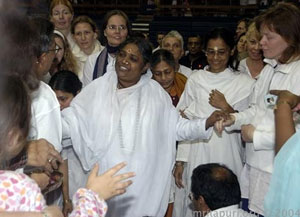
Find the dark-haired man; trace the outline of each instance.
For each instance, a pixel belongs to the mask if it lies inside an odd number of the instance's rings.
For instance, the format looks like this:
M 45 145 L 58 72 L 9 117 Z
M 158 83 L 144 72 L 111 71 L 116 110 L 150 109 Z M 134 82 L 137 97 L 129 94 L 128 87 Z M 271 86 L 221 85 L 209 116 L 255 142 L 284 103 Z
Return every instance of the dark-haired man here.
M 246 212 L 239 208 L 239 204 L 241 200 L 241 193 L 239 183 L 236 175 L 229 169 L 225 166 L 220 164 L 214 163 L 204 164 L 199 166 L 193 170 L 192 179 L 191 192 L 190 197 L 192 201 L 194 208 L 193 217 L 219 217 L 223 216 L 230 217 L 254 217 L 255 215 L 250 214 Z

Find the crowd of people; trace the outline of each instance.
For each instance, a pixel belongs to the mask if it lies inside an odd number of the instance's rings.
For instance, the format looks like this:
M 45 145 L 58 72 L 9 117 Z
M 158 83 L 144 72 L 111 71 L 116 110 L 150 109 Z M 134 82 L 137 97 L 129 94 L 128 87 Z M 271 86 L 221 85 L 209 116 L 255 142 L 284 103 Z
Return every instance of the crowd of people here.
M 27 17 L 19 11 L 0 2 L 0 29 L 2 33 L 0 59 L 0 214 L 4 217 L 24 216 L 51 217 L 74 216 L 95 217 L 132 217 L 155 216 L 159 217 L 232 216 L 296 216 L 300 214 L 299 137 L 300 80 L 297 70 L 300 63 L 300 9 L 291 3 L 280 3 L 251 19 L 243 19 L 238 22 L 235 34 L 223 27 L 214 28 L 203 37 L 192 35 L 187 39 L 187 52 L 181 34 L 175 30 L 157 35 L 158 48 L 154 48 L 147 38 L 132 33 L 130 21 L 124 11 L 114 10 L 107 12 L 100 30 L 92 19 L 86 15 L 76 16 L 69 0 L 51 0 L 49 18 Z M 99 36 L 105 41 L 102 45 L 99 40 Z

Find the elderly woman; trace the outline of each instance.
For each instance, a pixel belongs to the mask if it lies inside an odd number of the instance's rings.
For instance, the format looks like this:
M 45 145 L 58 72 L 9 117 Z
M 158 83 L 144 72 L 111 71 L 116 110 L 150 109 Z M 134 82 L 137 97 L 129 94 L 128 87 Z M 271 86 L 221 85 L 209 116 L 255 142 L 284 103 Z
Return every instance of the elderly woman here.
M 84 65 L 90 55 L 100 52 L 103 48 L 98 40 L 98 29 L 96 24 L 90 17 L 86 16 L 79 16 L 72 22 L 71 31 L 73 35 L 75 41 L 78 46 L 73 49 L 73 53 L 77 59 L 79 64 L 79 71 L 78 76 L 81 81 L 83 76 L 83 71 Z
M 172 100 L 173 106 L 174 104 L 175 108 L 179 101 L 181 95 L 184 90 L 184 88 L 187 78 L 182 74 L 175 71 L 176 64 L 173 55 L 167 50 L 163 49 L 159 49 L 153 53 L 150 60 L 150 64 L 151 70 L 153 74 L 153 79 L 157 81 L 169 94 Z
M 67 39 L 70 45 L 71 50 L 73 50 L 74 46 L 76 46 L 76 45 L 71 33 L 71 23 L 73 19 L 74 13 L 74 11 L 72 5 L 69 0 L 52 0 L 50 6 L 50 10 L 49 12 L 50 16 L 50 20 L 54 25 L 56 30 L 57 30 L 63 33 L 63 34 Z
M 175 71 L 178 72 L 179 72 L 184 75 L 188 78 L 192 72 L 193 71 L 189 68 L 183 65 L 180 65 L 179 62 L 180 58 L 184 55 L 184 43 L 183 38 L 179 32 L 175 31 L 170 31 L 163 39 L 162 44 L 162 48 L 168 50 L 173 54 L 175 61 L 176 65 L 175 66 Z
M 113 10 L 108 12 L 105 16 L 103 21 L 101 37 L 104 41 L 106 47 L 101 51 L 89 56 L 84 67 L 83 73 L 83 77 L 82 81 L 84 87 L 88 84 L 93 80 L 103 75 L 109 71 L 114 70 L 116 53 L 118 50 L 120 44 L 125 41 L 129 34 L 131 36 L 131 28 L 129 20 L 127 16 L 123 11 L 117 10 Z
M 260 73 L 264 66 L 262 51 L 259 44 L 260 36 L 259 32 L 258 31 L 255 26 L 255 23 L 250 24 L 250 25 L 246 34 L 246 44 L 248 56 L 244 59 L 240 61 L 240 63 L 239 67 L 240 71 L 245 73 L 249 75 L 253 79 L 257 80 L 260 74 Z
M 198 119 L 191 121 L 181 118 L 172 104 L 169 96 L 159 84 L 151 78 L 153 74 L 148 70 L 150 57 L 152 53 L 151 45 L 146 40 L 139 38 L 128 38 L 121 46 L 116 59 L 115 70 L 109 71 L 103 76 L 84 88 L 73 100 L 69 108 L 64 109 L 62 113 L 64 120 L 64 138 L 70 136 L 75 150 L 85 170 L 90 170 L 93 164 L 98 162 L 104 170 L 117 162 L 124 161 L 128 162 L 128 169 L 136 173 L 134 183 L 124 196 L 118 197 L 109 201 L 110 209 L 107 216 L 121 216 L 125 217 L 140 216 L 163 216 L 167 208 L 171 177 L 171 171 L 173 167 L 175 151 L 175 140 L 202 138 L 208 138 L 212 131 L 211 127 L 217 119 L 221 118 L 218 112 L 213 113 L 208 119 Z

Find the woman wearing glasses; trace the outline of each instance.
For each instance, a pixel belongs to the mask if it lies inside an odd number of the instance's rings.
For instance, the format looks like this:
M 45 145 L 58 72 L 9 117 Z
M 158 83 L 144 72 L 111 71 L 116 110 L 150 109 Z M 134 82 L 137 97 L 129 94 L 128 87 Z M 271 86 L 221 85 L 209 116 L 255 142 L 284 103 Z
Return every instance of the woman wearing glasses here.
M 49 72 L 52 77 L 56 72 L 63 70 L 68 70 L 73 72 L 76 73 L 78 72 L 78 66 L 75 58 L 69 46 L 69 44 L 67 40 L 64 35 L 60 32 L 56 30 L 54 30 L 54 38 L 56 46 L 56 54 Z
M 114 70 L 115 60 L 115 55 L 118 50 L 120 44 L 125 41 L 128 36 L 131 35 L 131 31 L 129 19 L 125 13 L 119 10 L 112 10 L 105 15 L 102 27 L 101 37 L 104 41 L 105 47 L 102 51 L 92 55 L 88 57 L 84 67 L 83 73 L 83 77 L 82 81 L 84 86 L 88 84 L 93 80 L 105 74 L 106 72 Z
M 208 65 L 202 70 L 194 72 L 189 78 L 187 82 L 183 93 L 177 106 L 178 109 L 183 110 L 185 114 L 189 119 L 202 118 L 207 118 L 214 110 L 220 110 L 227 112 L 246 109 L 248 105 L 248 100 L 249 96 L 252 91 L 253 82 L 251 78 L 243 73 L 236 72 L 237 66 L 236 61 L 233 55 L 234 51 L 234 37 L 226 28 L 216 28 L 207 35 L 204 47 L 206 51 Z M 224 132 L 221 136 L 213 132 L 211 137 L 207 140 L 195 140 L 192 142 L 185 141 L 179 144 L 176 159 L 176 165 L 174 174 L 177 187 L 186 189 L 183 207 L 174 209 L 182 211 L 175 216 L 192 216 L 192 211 L 189 207 L 190 202 L 188 195 L 191 185 L 191 179 L 182 180 L 183 169 L 187 169 L 187 177 L 191 177 L 192 172 L 194 168 L 201 164 L 210 163 L 221 163 L 226 165 L 239 176 L 242 168 L 242 149 L 240 135 L 239 133 L 230 133 Z M 175 196 L 175 205 L 177 200 L 183 200 Z M 188 164 L 184 168 L 184 163 Z

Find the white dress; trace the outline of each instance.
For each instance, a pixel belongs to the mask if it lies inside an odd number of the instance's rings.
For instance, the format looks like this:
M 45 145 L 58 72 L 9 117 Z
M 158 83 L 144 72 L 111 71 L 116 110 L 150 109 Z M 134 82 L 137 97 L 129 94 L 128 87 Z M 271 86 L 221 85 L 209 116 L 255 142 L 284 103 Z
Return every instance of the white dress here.
M 235 72 L 228 68 L 221 73 L 214 73 L 204 70 L 195 71 L 189 78 L 186 84 L 185 89 L 177 106 L 177 109 L 184 110 L 185 114 L 191 119 L 198 118 L 208 118 L 216 109 L 209 104 L 209 93 L 214 89 L 216 89 L 223 93 L 228 103 L 236 110 L 240 111 L 247 108 L 249 103 L 249 97 L 252 91 L 254 81 L 244 74 Z M 236 132 L 228 133 L 224 131 L 220 137 L 213 131 L 211 138 L 205 140 L 201 139 L 190 142 L 186 141 L 179 143 L 176 160 L 187 162 L 187 177 L 185 181 L 185 197 L 179 196 L 178 199 L 175 193 L 175 206 L 178 200 L 185 202 L 181 211 L 179 206 L 175 208 L 181 216 L 192 217 L 192 211 L 189 206 L 190 200 L 188 197 L 189 190 L 191 186 L 191 177 L 193 169 L 197 167 L 198 165 L 208 163 L 221 163 L 227 166 L 239 177 L 242 167 L 242 150 L 240 134 Z
M 137 174 L 133 179 L 133 183 L 127 190 L 126 194 L 114 198 L 108 201 L 109 210 L 107 216 L 112 217 L 120 216 L 125 217 L 158 216 L 163 216 L 167 208 L 170 190 L 171 174 L 175 158 L 175 144 L 176 140 L 200 138 L 208 138 L 212 130 L 205 131 L 205 118 L 191 121 L 181 118 L 172 104 L 170 97 L 158 83 L 151 79 L 152 75 L 149 69 L 146 74 L 142 76 L 138 83 L 128 88 L 117 89 L 117 76 L 115 71 L 108 72 L 83 89 L 73 100 L 70 107 L 63 110 L 64 139 L 70 135 L 74 148 L 80 159 L 85 170 L 90 170 L 97 161 L 100 166 L 100 173 L 125 160 L 128 165 L 120 172 L 133 171 Z
M 61 117 L 60 106 L 55 94 L 51 88 L 46 84 L 40 80 L 40 85 L 38 89 L 31 93 L 31 97 L 32 101 L 31 109 L 32 113 L 31 126 L 28 138 L 30 140 L 32 140 L 44 138 L 54 146 L 56 150 L 60 152 L 62 149 L 61 143 L 62 139 L 62 128 Z

